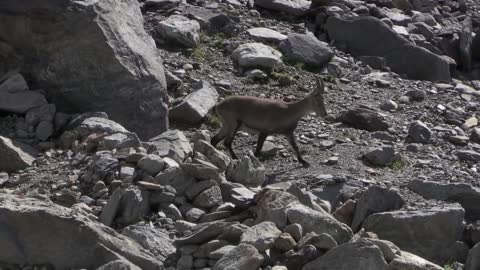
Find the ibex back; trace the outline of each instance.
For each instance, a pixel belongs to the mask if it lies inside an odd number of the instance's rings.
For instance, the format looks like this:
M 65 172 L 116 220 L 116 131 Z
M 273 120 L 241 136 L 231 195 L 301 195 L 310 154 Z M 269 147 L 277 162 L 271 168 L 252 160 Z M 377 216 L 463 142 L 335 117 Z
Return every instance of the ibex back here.
M 303 166 L 308 167 L 309 163 L 302 158 L 295 139 L 294 132 L 297 127 L 299 120 L 307 113 L 314 112 L 318 115 L 324 117 L 327 115 L 325 107 L 323 95 L 324 91 L 324 82 L 319 78 L 317 78 L 317 88 L 302 99 L 298 101 L 289 103 L 277 100 L 247 96 L 235 96 L 227 97 L 216 105 L 215 110 L 222 123 L 222 126 L 218 133 L 211 139 L 211 143 L 214 147 L 222 140 L 224 140 L 224 144 L 231 154 L 232 158 L 237 159 L 232 147 L 233 140 L 238 130 L 244 127 L 259 133 L 255 154 L 256 156 L 260 155 L 265 139 L 272 134 L 280 134 L 285 135 L 297 155 L 298 160 Z

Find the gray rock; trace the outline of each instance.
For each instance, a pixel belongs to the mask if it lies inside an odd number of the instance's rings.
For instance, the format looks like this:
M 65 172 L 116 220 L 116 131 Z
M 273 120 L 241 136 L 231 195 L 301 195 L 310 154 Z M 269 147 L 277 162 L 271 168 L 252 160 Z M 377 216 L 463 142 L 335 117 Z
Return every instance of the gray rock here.
M 24 169 L 31 166 L 35 160 L 35 156 L 37 155 L 37 151 L 31 147 L 22 143 L 16 142 L 6 137 L 0 136 L 0 171 L 13 172 Z
M 255 5 L 259 6 L 263 8 L 275 11 L 285 12 L 285 13 L 298 16 L 303 14 L 309 9 L 311 2 L 304 0 L 255 0 Z
M 54 121 L 56 114 L 56 106 L 53 104 L 47 104 L 42 106 L 33 108 L 26 113 L 25 118 L 25 122 L 29 125 L 33 126 L 37 126 L 41 121 L 54 122 Z
M 444 268 L 430 262 L 414 254 L 405 251 L 401 251 L 401 252 L 400 256 L 396 256 L 392 262 L 390 262 L 388 270 L 394 270 L 415 269 L 438 270 L 443 270 Z
M 6 92 L 11 93 L 15 93 L 19 92 L 28 91 L 29 89 L 28 85 L 23 76 L 15 71 L 10 71 L 0 77 L 0 93 L 4 93 Z
M 287 37 L 287 36 L 282 34 L 277 31 L 268 28 L 262 27 L 257 27 L 255 28 L 251 28 L 247 30 L 247 33 L 255 39 L 260 41 L 264 41 L 278 43 L 288 38 Z
M 388 100 L 381 104 L 380 107 L 382 110 L 389 111 L 394 111 L 398 109 L 398 105 L 395 101 L 391 100 Z
M 191 200 L 195 199 L 196 196 L 207 189 L 213 186 L 218 185 L 217 182 L 216 182 L 212 180 L 203 180 L 205 181 L 200 181 L 196 183 L 187 189 L 185 193 L 186 197 L 190 200 Z
M 122 235 L 107 227 L 89 219 L 75 210 L 59 206 L 50 202 L 31 198 L 21 198 L 11 195 L 1 194 L 0 199 L 0 227 L 5 228 L 15 228 L 16 233 L 6 230 L 0 230 L 0 260 L 6 264 L 23 265 L 26 261 L 37 262 L 47 262 L 56 269 L 69 269 L 73 268 L 94 269 L 112 261 L 121 260 L 134 265 L 141 269 L 163 269 L 163 265 L 153 255 L 131 239 Z M 50 243 L 47 248 L 44 243 Z
M 99 221 L 105 225 L 107 226 L 111 226 L 118 212 L 118 211 L 120 204 L 121 199 L 123 195 L 123 191 L 121 188 L 117 188 L 112 194 L 109 199 L 107 203 L 103 208 L 101 213 L 99 217 Z
M 475 270 L 480 269 L 480 244 L 476 244 L 469 252 L 467 260 L 465 266 L 465 270 Z
M 205 211 L 202 210 L 197 208 L 192 208 L 186 212 L 185 217 L 189 222 L 198 222 L 198 221 L 201 217 L 205 215 Z
M 301 270 L 325 270 L 329 269 L 348 270 L 352 269 L 365 270 L 386 270 L 388 265 L 384 259 L 381 250 L 375 245 L 369 242 L 360 241 L 362 242 L 347 243 L 330 250 L 322 256 L 305 265 Z
M 300 204 L 295 196 L 287 192 L 276 190 L 267 190 L 261 193 L 257 193 L 255 200 L 257 204 L 256 209 L 257 220 L 256 218 L 255 223 L 259 223 L 263 221 L 271 221 L 275 223 L 278 228 L 283 229 L 287 224 L 287 215 L 290 205 L 294 204 Z
M 335 40 L 337 44 L 341 43 L 349 52 L 355 56 L 377 56 L 384 57 L 389 67 L 395 72 L 404 74 L 413 79 L 436 81 L 439 80 L 450 80 L 450 73 L 449 62 L 444 58 L 425 49 L 412 44 L 409 41 L 398 34 L 386 24 L 376 18 L 368 16 L 361 16 L 349 19 L 345 19 L 332 16 L 328 18 L 325 27 L 331 40 Z
M 369 150 L 364 156 L 368 161 L 374 165 L 381 166 L 385 166 L 389 164 L 394 160 L 395 156 L 395 150 L 393 146 L 389 145 L 383 145 Z
M 163 131 L 168 128 L 167 109 L 162 100 L 165 96 L 166 87 L 162 62 L 154 41 L 145 31 L 139 3 L 133 0 L 81 1 L 71 0 L 57 2 L 28 0 L 21 3 L 14 1 L 2 4 L 0 19 L 5 25 L 18 24 L 44 25 L 43 31 L 27 27 L 11 32 L 8 26 L 0 29 L 2 41 L 14 48 L 21 57 L 11 65 L 22 66 L 22 73 L 36 83 L 38 87 L 46 90 L 48 96 L 52 97 L 59 111 L 70 112 L 104 111 L 114 120 L 126 126 L 129 130 L 138 131 L 141 137 L 148 138 Z M 43 106 L 46 102 L 42 95 L 29 91 L 18 92 L 24 97 L 14 97 L 21 99 L 24 108 L 34 103 Z M 43 17 L 29 17 L 34 10 L 41 10 L 46 17 L 58 17 L 58 23 L 45 25 Z M 24 42 L 24 37 L 29 37 L 39 42 Z M 0 98 L 0 103 L 6 102 L 9 98 Z M 68 31 L 71 35 L 56 35 Z
M 300 188 L 295 185 L 292 185 L 291 187 L 287 189 L 287 193 L 288 192 L 296 196 L 301 203 L 317 211 L 329 213 L 331 212 L 331 207 L 329 202 L 328 201 L 324 201 L 319 198 L 311 192 Z
M 243 224 L 234 224 L 225 229 L 225 231 L 217 238 L 219 239 L 228 241 L 230 243 L 238 244 L 240 241 L 241 236 L 245 231 L 249 229 L 249 227 Z
M 90 117 L 83 120 L 74 130 L 83 138 L 93 133 L 105 133 L 109 135 L 117 133 L 129 133 L 123 126 L 111 120 L 105 118 L 97 117 Z
M 217 185 L 216 185 L 202 192 L 197 196 L 193 202 L 193 205 L 197 206 L 197 207 L 209 209 L 222 203 L 223 201 L 221 191 L 219 186 Z
M 469 184 L 463 183 L 442 183 L 430 181 L 413 180 L 408 183 L 409 189 L 427 199 L 432 199 L 459 202 L 465 210 L 465 218 L 472 220 L 476 220 L 480 219 L 480 189 L 476 188 Z
M 222 194 L 222 198 L 223 197 L 225 201 L 233 203 L 235 207 L 242 208 L 247 208 L 253 202 L 255 194 L 254 192 L 240 184 L 236 183 L 227 183 L 221 183 Z
M 210 179 L 216 181 L 217 183 L 221 183 L 223 178 L 220 174 L 220 170 L 214 165 L 208 162 L 199 160 L 195 160 L 193 161 L 197 163 L 182 163 L 180 166 L 184 172 L 190 175 L 199 180 L 206 180 Z
M 282 54 L 273 48 L 269 46 L 265 45 L 261 43 L 247 43 L 238 46 L 232 53 L 232 58 L 237 61 L 240 66 L 246 68 L 262 68 L 271 69 L 276 65 L 281 63 Z
M 364 108 L 354 108 L 356 109 L 349 110 L 343 113 L 339 116 L 339 120 L 344 123 L 353 126 L 354 128 L 361 129 L 369 131 L 384 131 L 388 129 L 390 125 L 386 121 L 384 117 L 375 111 Z
M 408 139 L 415 143 L 429 143 L 431 138 L 431 130 L 428 128 L 426 124 L 418 120 L 416 121 L 411 123 L 409 127 L 408 134 Z
M 181 45 L 187 47 L 196 47 L 200 39 L 200 25 L 197 21 L 188 19 L 189 18 L 179 15 L 172 15 L 165 20 L 160 22 L 156 28 L 157 39 L 168 43 Z
M 40 107 L 46 105 L 47 105 L 47 101 L 43 95 L 37 92 L 31 91 L 23 91 L 11 93 L 7 91 L 0 91 L 0 110 L 19 114 L 23 114 L 32 109 L 36 107 Z
M 173 187 L 177 191 L 177 195 L 183 195 L 187 189 L 191 187 L 195 183 L 195 179 L 189 175 L 184 172 L 180 167 L 170 167 L 159 173 L 155 178 L 155 182 L 163 186 L 169 185 Z
M 193 149 L 195 152 L 199 152 L 205 155 L 215 166 L 219 168 L 221 172 L 224 172 L 227 168 L 231 160 L 229 156 L 223 152 L 218 150 L 205 140 L 199 140 L 195 142 Z
M 142 269 L 128 262 L 121 260 L 116 260 L 111 262 L 110 262 L 103 265 L 96 269 L 97 270 L 140 270 Z
M 480 153 L 477 152 L 473 150 L 460 150 L 456 152 L 457 157 L 461 160 L 465 161 L 469 161 L 476 162 L 474 163 L 480 162 Z
M 303 234 L 303 229 L 301 225 L 297 223 L 293 223 L 295 224 L 290 224 L 284 228 L 284 232 L 289 234 L 293 237 L 295 241 L 299 241 L 302 238 Z
M 403 250 L 413 253 L 435 263 L 443 264 L 447 261 L 455 257 L 457 241 L 461 239 L 463 228 L 464 209 L 460 207 L 451 207 L 443 209 L 435 208 L 422 210 L 410 211 L 396 211 L 372 214 L 364 221 L 363 226 L 365 230 L 377 234 L 380 239 L 384 239 L 392 242 Z
M 169 115 L 170 119 L 188 123 L 192 124 L 196 124 L 201 122 L 212 108 L 214 107 L 217 102 L 219 95 L 215 88 L 211 86 L 208 82 L 202 80 L 202 87 L 196 90 L 184 98 L 184 100 L 178 105 L 174 107 L 169 111 Z
M 301 225 L 305 233 L 310 232 L 314 232 L 318 234 L 325 233 L 330 235 L 340 244 L 344 243 L 350 240 L 353 234 L 350 228 L 346 225 L 338 221 L 332 216 L 328 213 L 316 211 L 309 208 L 300 204 L 296 203 L 291 205 L 288 209 L 287 215 L 289 223 L 297 223 Z
M 246 186 L 258 186 L 262 184 L 265 180 L 265 168 L 261 162 L 250 152 L 249 155 L 244 157 L 239 160 L 232 160 L 228 167 L 226 172 L 226 176 L 227 180 L 233 182 L 240 183 Z
M 328 44 L 323 42 L 319 40 L 312 34 L 302 34 L 292 33 L 288 35 L 288 38 L 281 43 L 280 46 L 281 51 L 287 56 L 289 60 L 299 62 L 305 63 L 315 67 L 322 68 L 331 61 L 334 55 L 332 50 L 328 46 Z
M 150 154 L 140 159 L 137 164 L 138 167 L 149 174 L 154 176 L 161 172 L 165 167 L 165 163 L 161 157 L 153 154 Z
M 200 24 L 202 30 L 209 31 L 215 31 L 222 30 L 224 27 L 229 25 L 232 21 L 229 16 L 222 12 L 218 9 L 212 9 L 191 5 L 185 7 L 188 17 L 196 21 Z
M 338 246 L 337 242 L 329 235 L 325 233 L 323 233 L 317 236 L 312 239 L 312 244 L 319 250 L 329 250 Z
M 146 191 L 141 191 L 138 187 L 134 186 L 129 186 L 123 193 L 118 210 L 118 217 L 115 221 L 124 226 L 126 226 L 135 223 L 139 221 L 148 213 L 149 209 L 149 200 L 148 195 L 150 194 Z
M 99 149 L 106 150 L 120 149 L 134 147 L 132 148 L 136 148 L 141 146 L 139 139 L 135 133 L 115 133 L 110 135 L 106 136 L 100 141 L 99 145 Z
M 211 240 L 206 243 L 202 244 L 195 252 L 193 255 L 197 258 L 205 258 L 210 257 L 210 254 L 215 251 L 223 247 L 228 246 L 229 246 L 229 242 L 222 240 Z
M 151 139 L 145 143 L 148 147 L 148 152 L 151 153 L 156 154 L 162 157 L 169 157 L 173 159 L 178 162 L 183 162 L 187 157 L 191 155 L 192 149 L 188 140 L 185 136 L 183 132 L 178 130 L 169 130 Z
M 376 213 L 391 211 L 400 209 L 404 205 L 405 201 L 397 191 L 377 186 L 370 186 L 367 190 L 363 192 L 356 204 L 355 211 L 351 227 L 354 232 L 358 231 L 360 229 L 363 222 L 369 215 Z
M 149 251 L 161 262 L 165 262 L 166 258 L 176 251 L 175 247 L 173 246 L 173 242 L 170 238 L 167 232 L 160 229 L 152 228 L 153 227 L 138 225 L 132 225 L 127 227 L 122 230 L 122 234 L 133 239 L 138 243 L 144 248 Z
M 231 245 L 227 245 L 211 252 L 208 256 L 211 259 L 217 259 L 217 260 L 222 258 L 225 254 L 229 253 L 235 246 Z
M 263 256 L 259 254 L 256 248 L 250 245 L 246 244 L 240 244 L 234 248 L 226 254 L 214 265 L 213 270 L 256 270 L 262 264 L 263 260 Z
M 244 232 L 241 237 L 240 242 L 254 246 L 258 251 L 262 252 L 273 247 L 275 240 L 279 237 L 282 232 L 278 229 L 274 223 L 270 222 L 263 222 L 253 226 Z
M 177 268 L 175 269 L 191 269 L 193 266 L 193 256 L 189 255 L 182 255 L 177 262 Z
M 480 143 L 480 128 L 474 128 L 472 131 L 470 138 L 471 141 L 476 143 Z
M 199 225 L 193 228 L 193 232 L 189 235 L 182 238 L 179 238 L 174 241 L 174 245 L 177 247 L 182 246 L 194 244 L 201 244 L 216 238 L 218 236 L 224 232 L 224 230 L 233 224 L 232 222 L 212 222 L 205 225 Z

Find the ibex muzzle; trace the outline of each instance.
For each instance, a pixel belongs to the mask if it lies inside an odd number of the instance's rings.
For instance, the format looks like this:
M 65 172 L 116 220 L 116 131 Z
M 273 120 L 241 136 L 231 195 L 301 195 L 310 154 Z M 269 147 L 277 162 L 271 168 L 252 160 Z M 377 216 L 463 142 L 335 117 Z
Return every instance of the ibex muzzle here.
M 227 97 L 216 105 L 215 110 L 222 123 L 222 126 L 218 133 L 211 139 L 211 143 L 214 147 L 222 140 L 224 140 L 224 144 L 231 154 L 232 158 L 237 159 L 232 147 L 233 140 L 238 130 L 243 127 L 250 130 L 253 130 L 259 133 L 255 154 L 256 156 L 260 155 L 262 147 L 268 135 L 279 134 L 285 135 L 297 155 L 298 160 L 303 166 L 308 167 L 309 163 L 304 160 L 300 153 L 295 139 L 294 132 L 297 127 L 299 120 L 307 113 L 314 112 L 319 116 L 323 117 L 327 116 L 323 95 L 324 93 L 324 84 L 321 78 L 316 78 L 317 82 L 317 88 L 299 101 L 288 103 L 278 100 L 269 99 L 246 96 L 235 96 Z

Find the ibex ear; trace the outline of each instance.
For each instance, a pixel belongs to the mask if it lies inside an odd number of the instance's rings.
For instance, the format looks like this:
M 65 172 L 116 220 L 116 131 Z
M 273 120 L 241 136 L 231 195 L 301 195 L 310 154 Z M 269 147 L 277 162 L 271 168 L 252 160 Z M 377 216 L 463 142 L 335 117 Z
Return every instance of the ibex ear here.
M 322 79 L 321 78 L 316 76 L 317 87 L 315 91 L 315 93 L 319 94 L 323 94 L 324 92 L 324 84 Z

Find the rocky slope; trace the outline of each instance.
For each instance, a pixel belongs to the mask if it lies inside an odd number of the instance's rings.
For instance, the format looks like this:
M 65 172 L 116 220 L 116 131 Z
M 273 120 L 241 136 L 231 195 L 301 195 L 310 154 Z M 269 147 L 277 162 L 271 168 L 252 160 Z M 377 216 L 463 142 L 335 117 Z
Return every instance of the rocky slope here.
M 479 3 L 466 0 L 401 0 L 383 1 L 227 0 L 216 2 L 163 0 L 69 1 L 62 5 L 54 1 L 18 3 L 10 0 L 0 3 L 0 17 L 7 24 L 0 26 L 0 139 L 0 229 L 0 269 L 421 269 L 480 269 L 480 173 L 480 130 L 477 117 L 480 93 L 480 30 Z M 233 161 L 220 145 L 218 150 L 208 143 L 221 124 L 211 109 L 223 97 L 238 94 L 292 101 L 300 99 L 314 89 L 316 75 L 325 80 L 328 117 L 320 118 L 311 113 L 301 120 L 295 134 L 310 168 L 302 168 L 286 139 L 280 136 L 268 137 L 258 160 L 252 153 L 257 137 L 240 130 L 233 144 L 240 159 Z

